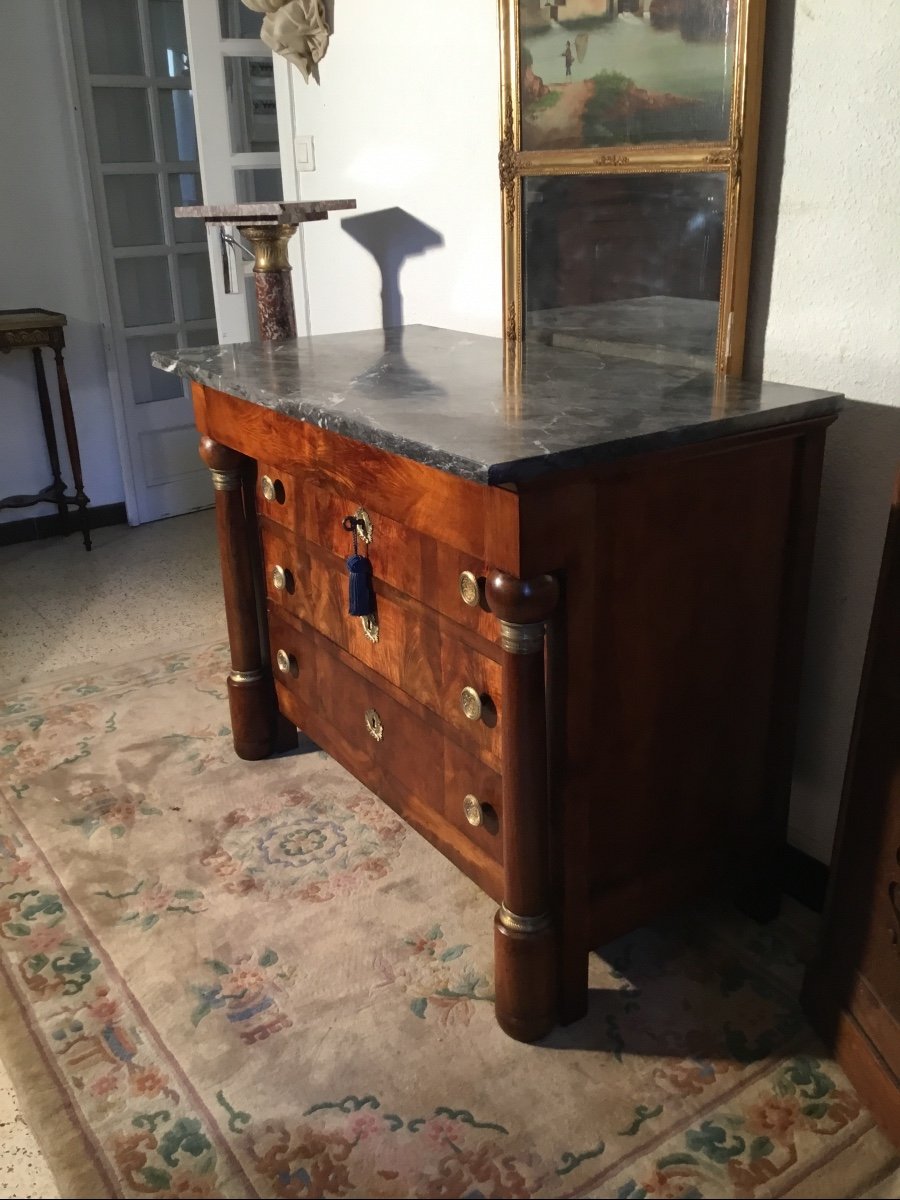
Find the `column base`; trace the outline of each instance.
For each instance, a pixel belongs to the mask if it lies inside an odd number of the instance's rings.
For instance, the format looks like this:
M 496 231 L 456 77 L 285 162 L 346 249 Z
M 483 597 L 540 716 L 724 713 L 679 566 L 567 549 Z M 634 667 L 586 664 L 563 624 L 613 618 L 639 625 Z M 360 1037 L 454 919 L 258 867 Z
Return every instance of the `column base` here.
M 275 748 L 276 731 L 269 686 L 261 671 L 256 678 L 234 678 L 232 673 L 227 679 L 233 743 L 237 756 L 244 760 L 255 761 L 269 757 Z
M 517 931 L 504 922 L 504 910 L 498 910 L 494 922 L 495 1012 L 498 1025 L 509 1036 L 521 1042 L 534 1042 L 550 1033 L 557 1021 L 557 979 L 555 935 L 549 924 L 535 932 Z

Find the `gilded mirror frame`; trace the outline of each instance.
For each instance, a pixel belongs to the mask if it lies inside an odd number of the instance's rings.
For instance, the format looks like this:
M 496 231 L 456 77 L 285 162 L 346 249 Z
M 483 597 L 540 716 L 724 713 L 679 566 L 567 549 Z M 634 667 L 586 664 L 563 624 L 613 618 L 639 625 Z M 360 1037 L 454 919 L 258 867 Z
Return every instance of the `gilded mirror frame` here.
M 639 175 L 666 173 L 722 173 L 725 179 L 724 235 L 715 360 L 717 371 L 740 376 L 743 365 L 755 195 L 766 0 L 734 0 L 737 17 L 734 48 L 734 65 L 728 138 L 718 141 L 625 144 L 590 148 L 522 150 L 521 95 L 522 61 L 519 22 L 520 0 L 499 0 L 501 53 L 501 116 L 499 168 L 502 197 L 504 335 L 510 343 L 522 342 L 525 307 L 523 259 L 523 180 L 528 176 Z

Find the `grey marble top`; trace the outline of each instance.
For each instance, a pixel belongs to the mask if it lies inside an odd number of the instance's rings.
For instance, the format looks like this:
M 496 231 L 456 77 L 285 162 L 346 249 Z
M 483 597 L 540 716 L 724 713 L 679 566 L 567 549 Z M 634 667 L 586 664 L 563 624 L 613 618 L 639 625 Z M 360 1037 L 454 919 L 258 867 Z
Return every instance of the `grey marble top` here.
M 833 413 L 841 403 L 837 394 L 777 384 L 747 382 L 684 369 L 527 343 L 519 369 L 508 368 L 503 340 L 423 326 L 410 326 L 400 330 L 345 333 L 273 343 L 229 345 L 153 353 L 154 365 L 287 415 L 436 468 L 486 484 L 516 484 L 563 469 Z
M 230 224 L 295 224 L 328 215 L 331 211 L 356 209 L 357 203 L 355 199 L 342 199 L 302 202 L 271 201 L 238 204 L 178 206 L 174 210 L 176 218 L 201 218 L 209 224 L 225 223 Z

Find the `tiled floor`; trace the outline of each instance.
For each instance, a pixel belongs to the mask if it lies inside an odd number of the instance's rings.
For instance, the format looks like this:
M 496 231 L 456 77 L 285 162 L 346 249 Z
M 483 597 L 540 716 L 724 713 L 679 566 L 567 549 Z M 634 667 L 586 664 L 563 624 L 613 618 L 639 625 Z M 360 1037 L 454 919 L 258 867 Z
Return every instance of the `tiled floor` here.
M 94 532 L 92 552 L 86 553 L 77 535 L 0 548 L 0 677 L 3 693 L 37 676 L 84 662 L 98 662 L 132 652 L 138 658 L 155 647 L 207 642 L 225 634 L 213 513 L 208 510 L 134 529 L 122 525 Z M 59 1192 L 16 1101 L 16 1096 L 4 1067 L 0 1063 L 0 1197 L 57 1199 Z

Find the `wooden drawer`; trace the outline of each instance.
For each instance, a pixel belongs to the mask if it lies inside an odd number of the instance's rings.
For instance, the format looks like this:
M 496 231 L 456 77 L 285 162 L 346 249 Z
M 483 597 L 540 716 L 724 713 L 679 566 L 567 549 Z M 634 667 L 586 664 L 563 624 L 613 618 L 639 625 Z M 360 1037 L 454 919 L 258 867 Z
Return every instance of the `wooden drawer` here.
M 257 476 L 255 492 L 257 513 L 292 531 L 296 530 L 297 500 L 297 481 L 291 474 L 263 461 L 258 461 L 257 466 Z
M 280 710 L 317 743 L 388 803 L 495 898 L 501 898 L 501 787 L 499 774 L 446 738 L 409 699 L 403 704 L 356 669 L 348 658 L 315 633 L 304 633 L 275 614 L 269 615 L 272 662 Z M 476 827 L 465 819 L 464 800 L 470 794 L 487 807 L 485 823 Z M 369 730 L 374 723 L 380 735 L 377 740 Z
M 343 560 L 352 552 L 352 537 L 343 527 L 344 518 L 364 508 L 372 522 L 372 539 L 367 549 L 375 577 L 492 641 L 497 640 L 497 623 L 483 599 L 483 584 L 480 604 L 471 607 L 462 600 L 459 590 L 460 574 L 467 570 L 483 581 L 489 566 L 486 562 L 440 541 L 440 529 L 436 528 L 432 538 L 382 514 L 362 495 L 350 498 L 307 476 L 302 486 L 294 483 L 295 509 L 290 528 L 299 532 L 309 541 L 329 551 Z M 274 512 L 271 516 L 281 524 L 289 524 Z
M 484 646 L 485 653 L 462 640 L 450 622 L 376 581 L 377 611 L 377 643 L 371 640 L 361 619 L 348 615 L 348 577 L 343 561 L 316 546 L 293 542 L 267 524 L 262 531 L 264 565 L 270 602 L 287 610 L 441 717 L 458 731 L 458 740 L 497 770 L 500 766 L 500 721 L 502 713 L 501 668 L 492 646 Z M 471 688 L 481 698 L 482 710 L 479 719 L 469 719 L 463 711 L 461 697 L 464 688 Z M 278 566 L 282 570 L 285 586 L 276 587 L 272 576 Z

